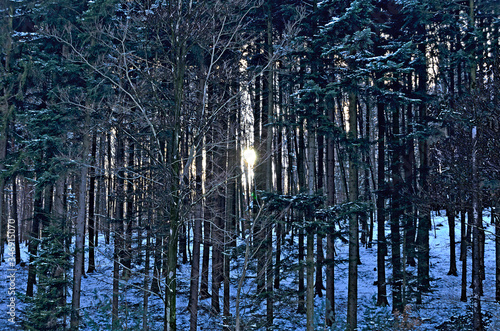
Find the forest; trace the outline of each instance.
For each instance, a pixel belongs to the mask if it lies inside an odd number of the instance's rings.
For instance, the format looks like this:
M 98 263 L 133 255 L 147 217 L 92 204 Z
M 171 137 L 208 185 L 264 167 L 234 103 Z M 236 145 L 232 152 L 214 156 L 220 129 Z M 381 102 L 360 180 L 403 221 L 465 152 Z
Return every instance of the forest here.
M 0 0 L 0 249 L 2 330 L 349 330 L 496 330 L 500 299 L 500 2 L 489 0 Z M 447 278 L 455 281 L 446 291 L 457 293 L 456 300 L 469 308 L 431 328 L 416 312 L 433 300 L 436 311 L 449 305 L 432 293 Z M 447 270 L 442 274 L 435 260 L 445 253 Z M 372 304 L 360 296 L 368 287 L 373 289 Z M 441 246 L 433 245 L 438 232 Z

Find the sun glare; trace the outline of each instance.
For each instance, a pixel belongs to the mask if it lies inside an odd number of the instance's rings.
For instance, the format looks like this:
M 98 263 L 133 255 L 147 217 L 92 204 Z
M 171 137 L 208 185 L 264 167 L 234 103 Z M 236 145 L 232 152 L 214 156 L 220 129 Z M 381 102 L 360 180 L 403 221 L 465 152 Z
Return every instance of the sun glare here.
M 250 167 L 253 167 L 254 163 L 255 164 L 257 157 L 257 155 L 254 149 L 250 148 L 248 148 L 243 151 L 243 157 Z

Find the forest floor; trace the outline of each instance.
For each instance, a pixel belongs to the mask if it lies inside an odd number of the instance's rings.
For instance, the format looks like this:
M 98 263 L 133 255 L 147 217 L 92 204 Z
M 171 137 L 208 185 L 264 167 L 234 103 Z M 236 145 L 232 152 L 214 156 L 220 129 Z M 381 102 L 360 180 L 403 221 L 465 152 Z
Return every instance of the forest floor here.
M 460 244 L 458 239 L 456 248 L 458 276 L 448 276 L 450 255 L 448 222 L 444 212 L 433 213 L 430 241 L 432 292 L 423 294 L 423 303 L 419 305 L 414 304 L 414 299 L 410 300 L 405 314 L 395 318 L 388 307 L 376 307 L 376 244 L 372 248 L 360 247 L 361 263 L 359 267 L 358 299 L 359 305 L 359 330 L 467 330 L 459 325 L 470 323 L 470 298 L 472 289 L 468 288 L 468 302 L 460 302 L 461 280 Z M 81 303 L 84 325 L 83 330 L 110 330 L 112 288 L 113 244 L 105 245 L 104 240 L 96 249 L 96 273 L 88 274 L 82 281 L 82 296 Z M 289 246 L 284 244 L 281 288 L 275 292 L 275 330 L 305 330 L 305 314 L 296 313 L 297 297 L 294 293 L 297 285 L 296 257 Z M 493 228 L 490 223 L 489 211 L 485 210 L 483 223 L 487 224 L 485 254 L 486 278 L 484 282 L 483 311 L 487 316 L 488 324 L 487 330 L 500 330 L 500 306 L 495 302 L 495 252 Z M 21 323 L 27 308 L 19 296 L 16 300 L 16 327 L 9 320 L 8 311 L 10 275 L 15 274 L 16 291 L 24 294 L 27 280 L 27 266 L 17 266 L 14 272 L 10 270 L 8 263 L 1 263 L 0 272 L 0 330 L 22 330 Z M 140 330 L 142 325 L 143 279 L 143 266 L 134 268 L 131 279 L 121 285 L 121 319 L 124 330 Z M 255 296 L 255 266 L 251 264 L 242 289 L 241 316 L 245 331 L 263 329 L 258 325 L 265 320 L 265 302 Z M 338 263 L 335 268 L 335 304 L 337 323 L 332 330 L 343 330 L 347 307 L 347 261 L 347 245 L 337 240 L 336 247 Z M 178 292 L 177 307 L 178 329 L 186 331 L 189 327 L 188 299 L 190 265 L 180 265 L 178 272 Z M 222 317 L 212 314 L 210 299 L 200 300 L 199 330 L 222 330 Z M 163 302 L 158 296 L 150 295 L 149 299 L 148 322 L 151 330 L 161 330 L 164 312 Z M 243 264 L 243 254 L 238 254 L 231 266 L 231 311 L 234 317 L 236 290 Z M 315 297 L 316 330 L 324 330 L 324 316 L 325 298 Z M 28 261 L 27 247 L 22 245 L 22 261 Z M 468 276 L 470 285 L 471 249 L 468 250 Z M 391 269 L 388 256 L 387 261 L 387 278 L 390 283 Z M 456 238 L 460 238 L 460 223 L 456 221 Z M 407 275 L 416 274 L 415 268 L 407 268 Z M 388 285 L 388 299 L 391 304 L 391 287 Z M 239 250 L 244 250 L 244 242 L 239 242 Z M 410 275 L 407 282 L 412 283 Z

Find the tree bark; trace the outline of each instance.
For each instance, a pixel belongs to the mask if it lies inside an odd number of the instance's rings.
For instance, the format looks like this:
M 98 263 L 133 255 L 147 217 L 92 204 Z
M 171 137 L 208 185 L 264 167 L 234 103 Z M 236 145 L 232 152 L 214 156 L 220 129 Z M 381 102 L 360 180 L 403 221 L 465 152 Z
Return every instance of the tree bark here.
M 2 103 L 0 106 L 1 115 L 0 124 L 0 173 L 3 173 L 6 166 L 7 146 L 10 124 L 9 126 L 10 119 L 14 106 L 9 103 L 12 96 L 12 88 L 5 83 L 2 90 Z M 12 34 L 13 30 L 12 25 L 13 24 L 14 10 L 13 5 L 9 5 L 8 8 L 4 8 L 7 19 L 7 24 L 1 32 L 4 37 L 5 35 L 5 44 L 1 45 L 4 56 L 5 62 L 0 63 L 0 66 L 3 65 L 2 76 L 8 77 L 11 73 L 10 65 L 13 48 Z M 6 216 L 7 214 L 7 210 L 4 197 L 5 193 L 5 178 L 2 174 L 0 177 L 0 243 L 0 265 L 4 258 L 4 236 L 6 232 L 5 229 L 7 222 Z
M 112 329 L 114 330 L 119 329 L 120 325 L 119 318 L 119 294 L 120 272 L 120 266 L 122 262 L 124 245 L 123 241 L 124 201 L 124 178 L 125 174 L 123 169 L 125 160 L 124 151 L 124 144 L 123 139 L 120 134 L 117 134 L 116 139 L 117 146 L 116 147 L 116 166 L 118 170 L 115 189 L 116 195 L 116 211 L 114 231 L 114 242 L 113 265 L 112 305 Z
M 95 228 L 96 224 L 95 219 L 95 201 L 96 171 L 95 164 L 96 166 L 97 140 L 97 134 L 95 130 L 92 136 L 91 155 L 91 166 L 89 183 L 88 218 L 89 249 L 89 253 L 88 254 L 89 258 L 88 267 L 87 273 L 93 273 L 95 270 Z
M 460 259 L 462 263 L 461 291 L 461 296 L 460 301 L 467 302 L 467 250 L 468 244 L 467 240 L 466 219 L 466 214 L 465 210 L 461 210 L 460 214 L 461 216 L 461 243 L 460 248 L 461 252 Z
M 495 276 L 495 298 L 496 302 L 500 303 L 500 203 L 499 198 L 497 192 L 495 199 L 495 206 L 492 210 L 492 217 L 494 222 L 495 228 L 495 254 L 496 266 L 495 271 L 496 269 Z
M 397 312 L 401 313 L 403 311 L 402 288 L 402 278 L 401 251 L 400 220 L 402 207 L 401 203 L 400 186 L 402 185 L 400 163 L 400 152 L 401 148 L 399 139 L 400 131 L 399 115 L 400 111 L 399 106 L 396 105 L 393 111 L 392 136 L 391 171 L 392 181 L 391 214 L 390 218 L 391 236 L 391 259 L 393 270 L 393 289 L 392 293 L 393 301 L 393 312 Z
M 314 292 L 315 288 L 314 279 L 314 238 L 313 227 L 306 228 L 307 234 L 306 267 L 307 272 L 306 305 L 306 315 L 307 331 L 313 331 L 314 327 Z M 307 136 L 308 140 L 307 147 L 307 160 L 308 182 L 308 194 L 311 199 L 314 195 L 315 183 L 315 168 L 316 146 L 315 123 L 313 119 L 309 118 L 307 125 Z M 309 222 L 314 222 L 314 215 L 307 215 Z
M 335 319 L 335 297 L 334 293 L 335 283 L 335 269 L 334 265 L 335 255 L 335 249 L 334 236 L 335 226 L 332 221 L 329 225 L 327 238 L 326 273 L 326 307 L 325 312 L 326 324 L 328 327 L 332 326 Z M 329 136 L 327 139 L 327 163 L 326 167 L 327 191 L 327 206 L 334 206 L 335 202 L 335 196 L 336 192 L 335 185 L 335 142 L 333 137 Z M 331 124 L 335 124 L 335 112 L 334 103 L 328 108 L 328 119 Z
M 388 305 L 386 285 L 385 261 L 385 257 L 387 254 L 387 247 L 385 233 L 385 196 L 386 192 L 385 171 L 385 133 L 386 129 L 385 112 L 384 104 L 378 101 L 377 106 L 378 130 L 378 164 L 377 171 L 378 191 L 376 200 L 377 214 L 377 305 L 382 306 Z
M 14 219 L 15 239 L 14 237 L 15 245 L 15 262 L 17 266 L 21 261 L 20 242 L 19 226 L 18 205 L 17 201 L 18 197 L 17 192 L 18 191 L 17 180 L 17 176 L 14 175 L 12 179 L 12 218 Z
M 472 288 L 473 292 L 472 297 L 473 323 L 473 329 L 476 331 L 481 331 L 485 329 L 482 322 L 481 301 L 481 293 L 482 283 L 480 267 L 481 269 L 480 252 L 482 221 L 480 210 L 478 172 L 477 147 L 477 128 L 474 126 L 472 130 L 472 197 L 473 213 L 472 246 Z
M 418 282 L 417 303 L 422 303 L 422 293 L 428 291 L 430 287 L 429 240 L 429 232 L 431 228 L 430 211 L 430 206 L 428 200 L 428 194 L 429 186 L 428 182 L 429 160 L 429 147 L 427 139 L 419 141 L 420 167 L 420 194 L 422 200 L 418 215 L 419 219 L 418 225 L 416 245 L 418 246 L 418 254 L 417 272 Z M 427 92 L 427 67 L 426 58 L 422 57 L 422 62 L 417 69 L 418 81 L 418 91 L 423 97 Z M 421 103 L 419 110 L 419 124 L 425 127 L 427 124 L 427 107 L 425 103 Z M 418 45 L 421 56 L 426 56 L 426 46 L 424 42 Z M 419 35 L 426 36 L 426 29 L 424 25 L 420 25 L 418 28 Z
M 43 205 L 42 198 L 43 190 L 39 188 L 35 188 L 33 207 L 34 207 L 32 226 L 28 247 L 29 256 L 28 277 L 27 283 L 26 296 L 33 297 L 34 291 L 34 284 L 36 284 L 36 269 L 34 265 L 37 256 L 38 250 L 38 243 L 40 228 L 40 220 L 42 212 Z
M 144 271 L 143 290 L 144 288 L 143 297 L 143 306 L 142 327 L 142 331 L 148 331 L 149 329 L 148 315 L 149 299 L 150 292 L 148 291 L 149 281 L 150 264 L 151 246 L 151 228 L 150 224 L 147 225 L 146 244 L 146 248 L 144 266 Z M 151 207 L 148 210 L 148 220 L 151 220 L 152 214 Z
M 127 179 L 125 200 L 126 206 L 124 223 L 125 223 L 124 243 L 123 266 L 122 278 L 125 280 L 129 279 L 131 275 L 132 261 L 132 231 L 134 215 L 134 191 L 135 181 L 133 171 L 134 173 L 135 151 L 135 144 L 130 138 L 128 141 L 127 170 L 126 175 Z
M 357 329 L 357 322 L 358 276 L 359 246 L 358 231 L 358 219 L 357 214 L 353 212 L 350 216 L 349 221 L 349 251 L 348 284 L 347 331 L 353 331 Z M 352 90 L 349 94 L 349 129 L 348 136 L 353 144 L 351 147 L 351 153 L 349 159 L 349 202 L 356 203 L 358 196 L 358 178 L 357 151 L 353 140 L 357 139 L 357 95 Z
M 195 185 L 196 193 L 195 199 L 197 199 L 197 208 L 194 220 L 193 243 L 193 253 L 191 271 L 189 304 L 190 320 L 190 331 L 197 331 L 198 298 L 198 293 L 200 274 L 200 245 L 202 238 L 202 224 L 204 217 L 203 188 L 202 186 L 203 170 L 203 166 L 202 145 L 200 144 L 197 151 L 195 163 L 196 171 Z
M 449 229 L 450 245 L 450 265 L 448 275 L 451 275 L 458 276 L 457 270 L 456 259 L 456 252 L 455 229 L 455 212 L 452 206 L 449 206 L 447 212 Z
M 304 229 L 300 228 L 298 231 L 298 265 L 299 263 L 298 276 L 299 280 L 298 287 L 298 306 L 297 313 L 305 313 L 305 278 L 304 271 L 305 273 L 304 262 L 305 255 L 304 248 Z M 305 166 L 305 147 L 303 122 L 299 126 L 298 146 L 297 155 L 297 167 L 299 186 L 299 193 L 301 190 L 305 190 L 306 181 Z M 302 221 L 304 215 L 300 210 L 299 212 L 299 216 Z
M 87 132 L 83 132 L 84 137 L 83 142 L 83 163 L 80 175 L 80 183 L 78 197 L 78 213 L 75 228 L 76 235 L 75 242 L 75 252 L 73 278 L 72 306 L 71 323 L 71 328 L 76 329 L 78 328 L 80 317 L 80 304 L 81 280 L 83 272 L 84 254 L 84 233 L 85 229 L 86 207 L 87 182 L 88 166 L 88 160 L 89 140 Z M 90 114 L 86 114 L 85 131 L 90 127 Z

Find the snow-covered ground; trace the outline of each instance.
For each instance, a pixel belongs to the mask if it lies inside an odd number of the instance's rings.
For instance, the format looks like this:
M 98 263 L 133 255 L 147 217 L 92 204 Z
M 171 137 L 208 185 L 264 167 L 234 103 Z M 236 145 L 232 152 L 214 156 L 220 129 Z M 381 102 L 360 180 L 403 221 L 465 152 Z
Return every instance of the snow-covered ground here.
M 430 241 L 432 292 L 423 295 L 423 302 L 420 306 L 410 302 L 408 310 L 412 327 L 407 330 L 435 330 L 437 326 L 455 317 L 465 315 L 470 301 L 466 303 L 460 301 L 461 281 L 461 263 L 458 259 L 460 252 L 460 223 L 456 221 L 457 253 L 457 265 L 459 276 L 448 276 L 449 264 L 449 235 L 448 222 L 444 212 L 433 214 Z M 96 272 L 88 275 L 82 281 L 82 292 L 81 305 L 83 314 L 84 330 L 108 330 L 111 322 L 112 274 L 113 265 L 112 260 L 113 246 L 104 244 L 103 239 L 96 249 Z M 394 320 L 389 307 L 383 308 L 375 306 L 376 288 L 376 245 L 371 248 L 360 247 L 360 251 L 362 263 L 359 267 L 359 330 L 385 330 L 382 326 L 390 323 Z M 282 272 L 281 288 L 275 292 L 276 296 L 274 309 L 276 330 L 305 330 L 305 315 L 296 312 L 297 304 L 296 295 L 292 294 L 297 285 L 297 273 L 294 269 L 296 257 L 294 252 L 284 245 L 283 250 L 283 268 L 292 268 Z M 143 278 L 142 274 L 143 266 L 139 266 L 134 269 L 131 279 L 122 283 L 120 300 L 123 329 L 138 330 L 142 327 Z M 494 228 L 490 223 L 489 211 L 485 211 L 484 222 L 487 226 L 485 254 L 486 276 L 482 306 L 484 311 L 492 315 L 488 330 L 500 330 L 500 306 L 494 302 L 495 288 L 495 263 Z M 241 315 L 245 330 L 258 329 L 258 322 L 265 320 L 265 301 L 261 301 L 260 306 L 254 297 L 256 287 L 255 266 L 251 264 L 242 291 Z M 0 270 L 0 330 L 23 330 L 19 325 L 27 306 L 18 297 L 16 301 L 17 327 L 9 322 L 8 310 L 10 274 L 8 263 L 2 263 Z M 190 265 L 180 265 L 178 272 L 178 293 L 177 304 L 178 330 L 188 330 L 189 323 L 188 302 Z M 347 263 L 339 263 L 335 269 L 336 284 L 335 293 L 335 304 L 338 323 L 333 330 L 342 330 L 347 308 Z M 210 311 L 210 299 L 200 300 L 199 330 L 222 330 L 222 317 L 213 315 Z M 152 295 L 149 298 L 148 321 L 151 330 L 163 330 L 164 304 L 158 296 Z M 231 264 L 231 306 L 233 317 L 236 292 L 244 257 L 241 253 Z M 25 292 L 27 278 L 27 266 L 17 266 L 15 274 L 16 291 Z M 317 330 L 325 330 L 323 325 L 325 298 L 315 297 Z M 347 260 L 347 246 L 339 241 L 336 245 L 338 261 Z M 391 278 L 390 256 L 387 256 L 387 280 Z M 469 250 L 468 255 L 468 275 L 470 284 L 471 254 Z M 27 247 L 23 245 L 22 261 L 27 261 Z M 391 302 L 391 289 L 388 285 L 388 297 Z M 241 240 L 239 249 L 244 249 L 244 244 Z M 415 274 L 416 270 L 410 268 L 406 270 Z M 472 295 L 469 287 L 468 296 Z

